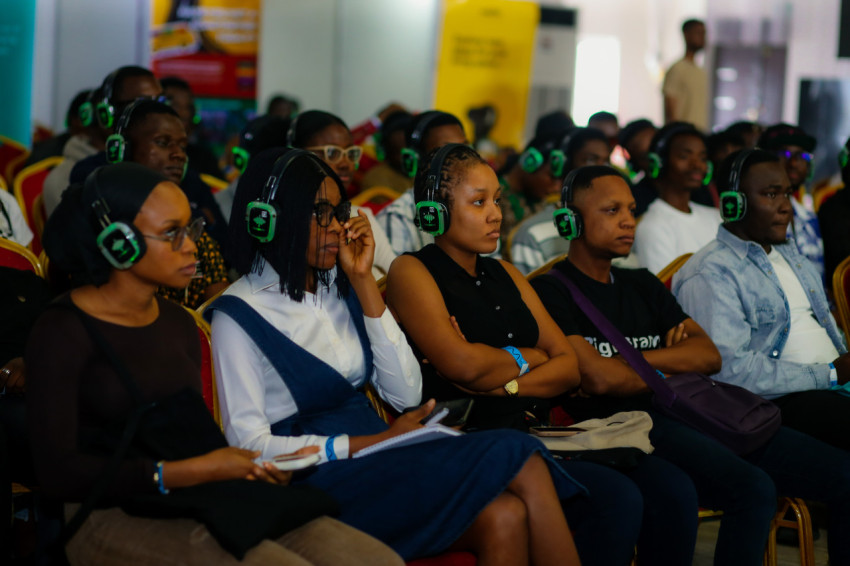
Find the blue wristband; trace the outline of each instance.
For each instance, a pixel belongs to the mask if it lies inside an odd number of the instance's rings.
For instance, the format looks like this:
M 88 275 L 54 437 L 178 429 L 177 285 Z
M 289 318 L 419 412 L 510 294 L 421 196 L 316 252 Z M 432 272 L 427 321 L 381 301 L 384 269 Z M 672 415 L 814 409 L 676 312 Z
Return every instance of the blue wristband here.
M 830 362 L 829 365 L 830 370 L 829 379 L 829 383 L 830 387 L 834 387 L 838 385 L 837 375 L 837 371 L 833 363 Z
M 334 440 L 340 435 L 334 435 L 327 438 L 325 445 L 325 449 L 326 453 L 327 461 L 333 461 L 338 459 L 334 449 Z
M 502 349 L 508 352 L 514 359 L 519 367 L 519 376 L 521 376 L 528 372 L 530 368 L 527 362 L 522 355 L 519 349 L 513 346 L 506 346 L 502 348 Z
M 154 479 L 157 485 L 158 489 L 161 494 L 168 494 L 170 490 L 164 487 L 163 468 L 164 462 L 159 460 L 156 464 Z

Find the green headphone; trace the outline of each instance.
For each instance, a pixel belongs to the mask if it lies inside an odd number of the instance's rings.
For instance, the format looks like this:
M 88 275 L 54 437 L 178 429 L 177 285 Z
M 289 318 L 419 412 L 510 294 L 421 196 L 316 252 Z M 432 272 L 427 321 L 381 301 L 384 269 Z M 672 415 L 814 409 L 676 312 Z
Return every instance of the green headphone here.
M 426 179 L 425 199 L 416 202 L 416 215 L 413 221 L 420 230 L 435 237 L 444 234 L 448 229 L 450 220 L 448 208 L 444 202 L 437 200 L 441 175 L 445 159 L 455 149 L 461 147 L 469 147 L 462 144 L 450 143 L 440 148 L 432 160 Z
M 573 195 L 572 186 L 579 171 L 583 168 L 575 168 L 567 176 L 562 187 L 561 194 L 562 207 L 557 209 L 553 213 L 553 221 L 560 237 L 570 241 L 580 237 L 583 232 L 583 220 L 579 210 L 571 206 Z
M 98 249 L 110 265 L 120 270 L 127 270 L 140 260 L 146 250 L 145 238 L 132 223 L 120 222 L 113 222 L 109 217 L 110 207 L 101 194 L 98 185 L 99 172 L 97 171 L 88 176 L 85 182 L 84 189 L 86 194 L 94 194 L 95 197 L 91 205 L 92 212 L 97 223 L 96 228 L 97 233 L 96 242 Z
M 250 155 L 248 151 L 243 148 L 235 145 L 232 149 L 233 163 L 234 167 L 238 170 L 240 174 L 244 173 L 250 159 Z
M 116 125 L 115 132 L 108 137 L 105 143 L 105 151 L 108 162 L 112 164 L 122 162 L 128 155 L 128 142 L 124 136 L 127 128 L 131 120 L 134 110 L 139 106 L 141 102 L 151 100 L 150 98 L 138 98 L 130 103 L 123 111 Z
M 729 185 L 727 190 L 720 193 L 719 197 L 720 201 L 720 213 L 721 217 L 724 222 L 734 222 L 742 219 L 746 213 L 747 205 L 746 195 L 740 189 L 740 185 L 743 167 L 746 161 L 756 150 L 754 149 L 748 149 L 740 152 L 736 157 L 731 166 L 729 177 Z
M 118 69 L 109 74 L 104 80 L 102 88 L 102 97 L 95 107 L 95 114 L 98 122 L 104 129 L 110 129 L 114 122 L 114 118 L 115 110 L 111 100 L 113 96 L 113 84 L 118 72 Z
M 838 160 L 841 170 L 845 169 L 850 161 L 850 151 L 846 145 L 842 147 L 842 148 L 838 156 Z
M 663 155 L 667 152 L 666 147 L 672 140 L 676 136 L 685 133 L 690 133 L 695 134 L 701 137 L 700 132 L 691 124 L 683 123 L 670 128 L 654 143 L 654 147 L 647 155 L 650 166 L 649 175 L 652 179 L 657 179 L 660 175 L 665 165 Z M 706 174 L 702 182 L 704 186 L 710 183 L 713 173 L 713 165 L 711 161 L 708 161 Z
M 155 98 L 145 97 L 138 98 L 131 102 L 123 111 L 116 125 L 115 132 L 108 137 L 105 143 L 105 150 L 107 161 L 111 164 L 119 163 L 125 161 L 129 156 L 129 142 L 125 136 L 126 131 L 129 126 L 133 113 L 138 106 L 146 102 L 157 102 L 168 105 L 167 98 L 160 96 Z M 181 179 L 185 177 L 188 166 L 188 154 L 183 165 L 183 173 Z
M 93 122 L 95 118 L 94 109 L 94 96 L 98 89 L 92 89 L 88 94 L 84 103 L 79 107 L 78 112 L 81 122 L 84 127 L 90 126 Z
M 536 147 L 529 147 L 519 156 L 519 163 L 523 171 L 527 173 L 533 173 L 545 164 L 545 159 L 542 153 Z M 566 158 L 564 152 L 559 149 L 555 149 L 549 152 L 549 159 L 552 176 L 557 178 L 562 177 L 566 162 Z
M 435 110 L 432 114 L 421 119 L 414 129 L 410 137 L 410 142 L 409 147 L 406 147 L 401 150 L 401 164 L 404 171 L 410 178 L 414 178 L 417 174 L 420 156 L 422 138 L 427 131 L 429 124 L 438 117 L 446 114 Z
M 275 236 L 279 210 L 274 200 L 282 178 L 289 166 L 297 159 L 302 157 L 310 159 L 317 163 L 321 169 L 327 173 L 328 169 L 324 162 L 312 153 L 301 149 L 292 149 L 275 161 L 272 171 L 264 186 L 262 194 L 260 198 L 249 203 L 246 208 L 245 216 L 248 233 L 259 242 L 264 244 L 272 241 Z

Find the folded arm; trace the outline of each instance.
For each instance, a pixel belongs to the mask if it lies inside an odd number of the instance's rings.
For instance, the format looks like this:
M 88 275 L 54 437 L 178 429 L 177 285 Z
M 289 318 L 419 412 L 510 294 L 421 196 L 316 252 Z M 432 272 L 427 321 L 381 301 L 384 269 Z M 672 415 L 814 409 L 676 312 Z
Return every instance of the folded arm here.
M 447 379 L 468 390 L 482 394 L 504 395 L 503 385 L 518 377 L 519 369 L 512 355 L 501 349 L 484 344 L 467 342 L 454 328 L 440 290 L 425 266 L 416 258 L 402 255 L 392 266 L 388 283 L 388 304 L 411 338 L 438 372 Z M 514 268 L 508 265 L 509 271 L 540 326 L 540 339 L 535 348 L 519 348 L 531 370 L 518 379 L 521 394 L 525 396 L 552 396 L 562 393 L 578 384 L 578 375 L 575 357 L 569 344 L 551 319 L 522 275 Z

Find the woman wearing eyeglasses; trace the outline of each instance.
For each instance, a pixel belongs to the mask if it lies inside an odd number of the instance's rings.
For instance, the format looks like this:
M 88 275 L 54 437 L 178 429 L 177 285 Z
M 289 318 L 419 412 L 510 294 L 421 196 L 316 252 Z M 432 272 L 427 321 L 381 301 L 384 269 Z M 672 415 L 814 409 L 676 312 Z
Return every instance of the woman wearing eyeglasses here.
M 297 520 L 287 529 L 279 522 L 259 544 L 250 544 L 243 558 L 221 541 L 232 540 L 234 533 L 208 528 L 209 515 L 194 520 L 192 511 L 173 505 L 193 489 L 224 496 L 238 484 L 255 490 L 255 482 L 219 483 L 232 480 L 252 480 L 275 484 L 289 484 L 291 474 L 254 461 L 260 453 L 228 446 L 200 397 L 201 358 L 195 323 L 183 308 L 156 296 L 159 286 L 185 287 L 195 272 L 195 241 L 198 224 L 192 224 L 188 199 L 170 179 L 136 164 L 123 163 L 97 169 L 84 184 L 70 187 L 47 224 L 44 241 L 52 262 L 73 276 L 77 286 L 45 311 L 34 327 L 26 351 L 28 400 L 33 458 L 41 490 L 47 497 L 65 502 L 70 525 L 75 523 L 80 501 L 95 506 L 65 546 L 70 564 L 197 564 L 272 564 L 286 566 L 349 564 L 400 564 L 400 560 L 384 545 L 329 518 Z M 163 455 L 161 434 L 155 447 L 139 439 L 152 439 L 149 415 L 165 405 L 195 418 L 179 422 L 194 433 L 183 436 L 179 427 L 166 428 L 170 456 Z M 123 435 L 131 435 L 131 446 L 117 457 Z M 290 488 L 259 486 L 267 496 Z M 263 509 L 246 501 L 243 515 Z M 255 527 L 254 516 L 243 516 L 236 520 Z M 295 516 L 313 500 L 285 512 Z M 156 498 L 159 513 L 149 510 Z M 100 489 L 102 496 L 89 499 Z
M 354 172 L 357 168 L 362 154 L 362 147 L 353 144 L 351 132 L 345 122 L 333 114 L 318 110 L 311 110 L 299 114 L 291 123 L 287 137 L 288 144 L 293 147 L 309 150 L 323 160 L 339 177 L 348 196 L 356 193 L 354 182 Z M 353 207 L 355 217 L 361 209 L 371 225 L 375 246 L 375 253 L 373 265 L 373 274 L 377 280 L 386 275 L 392 262 L 396 256 L 385 233 L 377 223 L 371 210 L 365 207 Z
M 211 306 L 213 349 L 225 433 L 232 444 L 262 452 L 264 457 L 318 446 L 321 462 L 300 481 L 327 491 L 340 502 L 340 520 L 385 542 L 408 560 L 455 548 L 476 553 L 479 565 L 579 564 L 558 496 L 573 496 L 580 488 L 556 466 L 551 476 L 539 442 L 522 433 L 484 432 L 395 447 L 359 458 L 358 453 L 378 443 L 422 428 L 420 422 L 434 407 L 433 400 L 401 416 L 389 427 L 377 416 L 359 389 L 369 382 L 396 411 L 417 406 L 421 399 L 421 375 L 416 358 L 385 304 L 370 271 L 375 245 L 367 217 L 351 215 L 338 175 L 308 151 L 272 149 L 253 157 L 237 188 L 233 210 L 249 213 L 234 215 L 230 227 L 236 269 L 243 275 Z

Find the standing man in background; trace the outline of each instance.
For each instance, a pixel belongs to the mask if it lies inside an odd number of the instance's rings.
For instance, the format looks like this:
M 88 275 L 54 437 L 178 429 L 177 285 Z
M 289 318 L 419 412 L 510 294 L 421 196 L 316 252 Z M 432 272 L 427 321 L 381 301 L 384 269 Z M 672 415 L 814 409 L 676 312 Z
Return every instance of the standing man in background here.
M 704 22 L 692 18 L 684 22 L 682 29 L 686 50 L 684 57 L 672 65 L 666 73 L 662 89 L 664 100 L 664 109 L 665 123 L 676 121 L 683 121 L 691 123 L 704 132 L 709 130 L 708 103 L 708 83 L 706 71 L 695 63 L 695 55 L 705 47 L 706 28 Z

